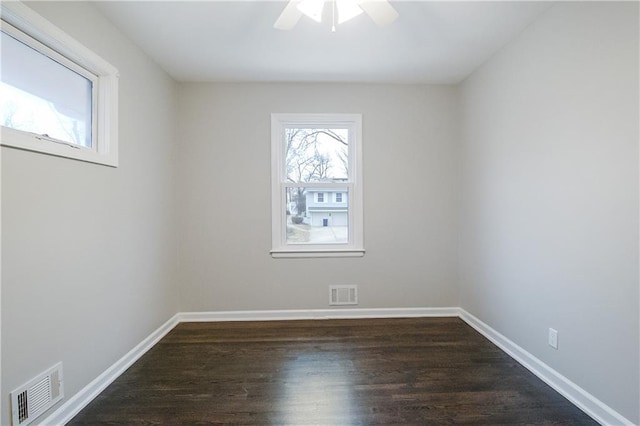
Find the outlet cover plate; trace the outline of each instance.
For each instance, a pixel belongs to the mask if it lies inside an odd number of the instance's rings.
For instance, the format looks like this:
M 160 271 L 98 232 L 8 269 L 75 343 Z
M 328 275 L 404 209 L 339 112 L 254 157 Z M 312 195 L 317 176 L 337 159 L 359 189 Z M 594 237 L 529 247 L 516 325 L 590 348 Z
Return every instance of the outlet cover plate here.
M 558 331 L 552 328 L 549 328 L 548 335 L 548 345 L 557 350 L 558 348 Z

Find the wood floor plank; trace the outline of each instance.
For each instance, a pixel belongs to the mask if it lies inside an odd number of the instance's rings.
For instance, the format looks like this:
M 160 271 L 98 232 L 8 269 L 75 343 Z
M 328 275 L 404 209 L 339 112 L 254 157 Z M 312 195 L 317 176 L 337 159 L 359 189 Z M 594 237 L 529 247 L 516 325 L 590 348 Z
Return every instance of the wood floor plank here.
M 181 323 L 104 391 L 71 421 L 69 425 L 124 424 L 324 424 L 347 425 L 398 424 L 490 424 L 593 425 L 594 421 L 458 318 L 414 318 L 410 319 L 364 319 L 342 320 L 198 323 Z

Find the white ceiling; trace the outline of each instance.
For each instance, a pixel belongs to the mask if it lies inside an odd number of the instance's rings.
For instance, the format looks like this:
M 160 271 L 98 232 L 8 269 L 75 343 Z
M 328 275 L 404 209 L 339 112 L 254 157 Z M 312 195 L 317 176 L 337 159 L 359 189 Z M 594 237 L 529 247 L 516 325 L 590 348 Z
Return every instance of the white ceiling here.
M 468 2 L 392 1 L 400 17 L 388 27 L 379 28 L 364 14 L 338 26 L 333 34 L 328 24 L 319 24 L 304 16 L 292 31 L 275 30 L 272 26 L 287 3 L 280 1 L 145 1 L 95 2 L 99 10 L 178 81 L 261 82 L 265 81 L 316 82 L 456 83 L 462 80 L 533 21 L 553 3 L 547 2 L 493 2 L 477 1 Z

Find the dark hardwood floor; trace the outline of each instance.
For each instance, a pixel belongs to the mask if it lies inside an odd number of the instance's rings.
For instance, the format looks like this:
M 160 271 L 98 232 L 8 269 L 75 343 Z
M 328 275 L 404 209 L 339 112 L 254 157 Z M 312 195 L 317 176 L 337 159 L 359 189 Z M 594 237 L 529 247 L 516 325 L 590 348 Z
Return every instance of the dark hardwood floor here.
M 458 318 L 419 318 L 415 319 L 386 319 L 250 322 L 181 323 L 74 418 L 69 424 L 275 424 L 279 425 L 328 424 L 340 425 L 361 424 L 558 424 L 587 425 L 595 422 Z

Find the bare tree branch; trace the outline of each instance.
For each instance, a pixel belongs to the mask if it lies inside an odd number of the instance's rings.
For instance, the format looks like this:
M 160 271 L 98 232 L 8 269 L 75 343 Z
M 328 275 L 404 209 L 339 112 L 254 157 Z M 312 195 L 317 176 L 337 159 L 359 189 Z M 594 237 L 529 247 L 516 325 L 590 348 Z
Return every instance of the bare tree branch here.
M 348 164 L 347 155 L 348 142 L 342 136 L 331 129 L 320 129 L 288 128 L 285 131 L 286 145 L 286 169 L 287 181 L 292 183 L 315 182 L 329 181 L 332 176 L 332 170 L 337 159 L 341 167 L 348 175 Z M 294 187 L 287 191 L 288 201 L 295 203 L 295 209 L 298 215 L 304 214 L 306 210 L 306 187 Z M 332 155 L 327 155 L 320 151 L 319 146 L 326 146 L 326 138 L 323 140 L 318 138 L 326 136 L 340 144 Z

